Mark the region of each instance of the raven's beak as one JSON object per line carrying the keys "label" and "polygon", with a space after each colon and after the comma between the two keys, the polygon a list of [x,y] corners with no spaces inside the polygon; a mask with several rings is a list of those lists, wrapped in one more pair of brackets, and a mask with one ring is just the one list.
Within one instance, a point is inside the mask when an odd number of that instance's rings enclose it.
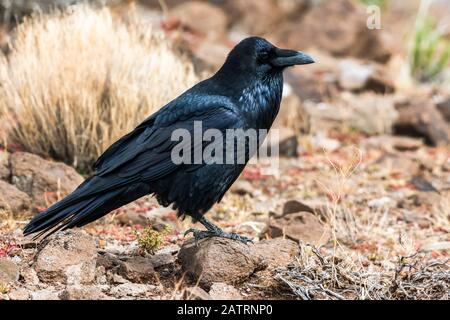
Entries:
{"label": "raven's beak", "polygon": [[298,65],[310,64],[315,62],[312,57],[302,52],[293,50],[280,49],[276,49],[276,53],[275,57],[271,61],[272,65],[279,67],[287,67],[291,66]]}

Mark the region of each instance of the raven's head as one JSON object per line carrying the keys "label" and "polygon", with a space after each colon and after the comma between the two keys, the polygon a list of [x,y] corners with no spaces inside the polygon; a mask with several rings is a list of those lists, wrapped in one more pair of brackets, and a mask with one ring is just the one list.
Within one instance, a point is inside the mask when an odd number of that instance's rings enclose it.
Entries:
{"label": "raven's head", "polygon": [[222,69],[232,70],[235,72],[254,75],[258,77],[262,77],[272,73],[282,72],[285,68],[296,65],[310,64],[315,62],[312,58],[304,53],[297,51],[277,48],[265,39],[258,37],[250,37],[241,41],[230,53]]}

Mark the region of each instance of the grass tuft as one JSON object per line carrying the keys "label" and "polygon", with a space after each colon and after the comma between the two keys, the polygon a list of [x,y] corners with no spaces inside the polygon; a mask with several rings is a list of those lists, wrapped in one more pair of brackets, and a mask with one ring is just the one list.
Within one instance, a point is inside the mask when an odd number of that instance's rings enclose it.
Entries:
{"label": "grass tuft", "polygon": [[128,23],[115,19],[107,8],[97,10],[82,6],[76,6],[69,12],[56,12],[51,15],[37,15],[27,19],[17,27],[7,55],[0,55],[0,116],[4,117],[3,121],[13,125],[8,134],[8,142],[17,143],[27,151],[56,159],[75,166],[82,172],[89,172],[94,161],[106,148],[149,115],[198,81],[192,64],[185,54],[174,48],[160,33],[152,31],[150,27],[137,21]]}

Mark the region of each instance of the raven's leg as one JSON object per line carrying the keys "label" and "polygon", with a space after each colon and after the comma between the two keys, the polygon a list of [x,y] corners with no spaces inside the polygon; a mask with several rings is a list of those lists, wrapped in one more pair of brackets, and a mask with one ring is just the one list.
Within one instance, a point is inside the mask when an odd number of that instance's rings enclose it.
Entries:
{"label": "raven's leg", "polygon": [[252,239],[232,233],[227,233],[212,223],[202,216],[197,221],[204,225],[207,231],[197,230],[192,228],[186,231],[184,235],[186,235],[193,232],[194,237],[197,242],[202,239],[209,237],[220,237],[239,241],[245,243],[252,242]]}

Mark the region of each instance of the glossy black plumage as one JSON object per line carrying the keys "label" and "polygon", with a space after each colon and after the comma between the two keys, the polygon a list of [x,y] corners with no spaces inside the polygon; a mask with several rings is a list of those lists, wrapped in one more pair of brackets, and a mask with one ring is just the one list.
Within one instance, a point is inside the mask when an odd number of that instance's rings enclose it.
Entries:
{"label": "glossy black plumage", "polygon": [[48,235],[56,230],[82,226],[99,218],[119,207],[148,194],[154,194],[163,206],[173,205],[178,211],[179,215],[189,215],[198,220],[221,198],[243,170],[245,164],[187,164],[175,165],[171,159],[171,151],[177,142],[171,140],[171,134],[176,129],[184,128],[192,132],[194,121],[202,121],[203,130],[213,128],[225,133],[226,129],[269,129],[278,113],[281,100],[283,85],[282,71],[287,67],[297,64],[313,63],[310,58],[295,51],[278,49],[262,38],[252,37],[244,40],[233,49],[223,66],[214,76],[196,85],[146,119],[131,132],[109,147],[94,165],[95,174],[84,182],[71,194],[32,219],[25,229],[24,234],[37,233]]}

